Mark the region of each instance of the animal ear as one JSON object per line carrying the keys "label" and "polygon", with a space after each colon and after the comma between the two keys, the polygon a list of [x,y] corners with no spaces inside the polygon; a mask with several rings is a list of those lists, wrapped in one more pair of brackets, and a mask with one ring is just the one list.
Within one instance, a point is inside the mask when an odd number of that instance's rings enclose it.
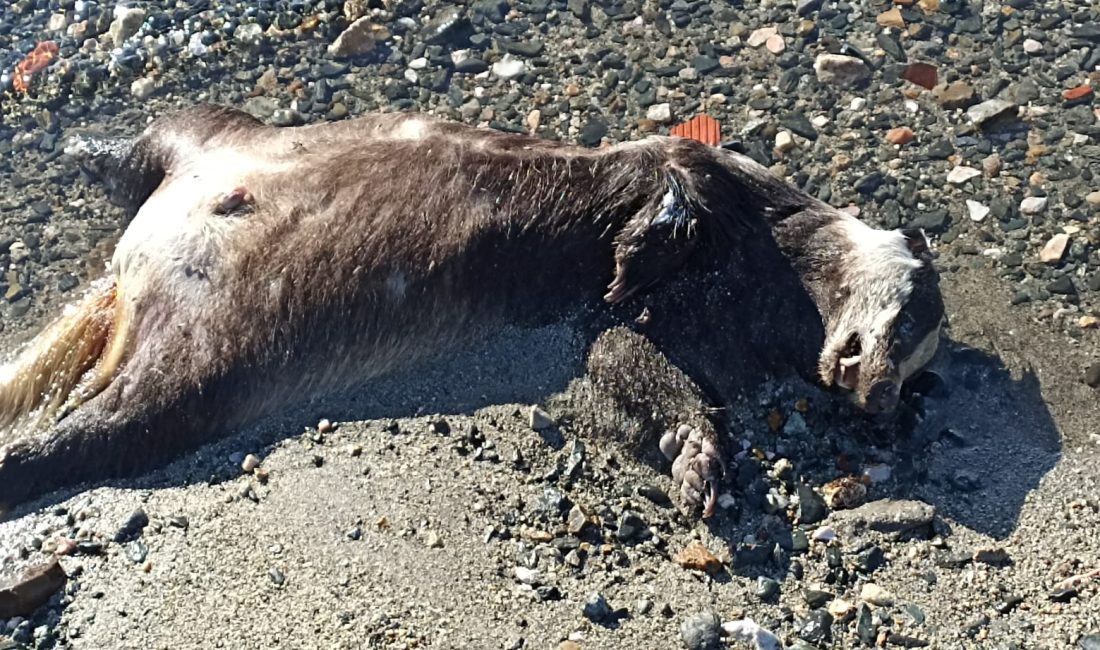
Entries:
{"label": "animal ear", "polygon": [[918,228],[905,228],[900,231],[905,238],[908,247],[913,256],[919,258],[930,254],[930,248],[929,243],[922,229]]}
{"label": "animal ear", "polygon": [[615,275],[604,297],[608,302],[618,303],[656,282],[679,267],[695,246],[698,238],[696,213],[698,209],[687,196],[681,182],[671,174],[666,174],[665,194],[655,196],[627,223],[615,239]]}

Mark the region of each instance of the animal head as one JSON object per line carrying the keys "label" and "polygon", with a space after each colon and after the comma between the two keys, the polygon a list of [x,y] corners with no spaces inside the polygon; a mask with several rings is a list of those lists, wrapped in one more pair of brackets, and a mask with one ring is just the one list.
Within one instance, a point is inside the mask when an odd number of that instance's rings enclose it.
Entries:
{"label": "animal head", "polygon": [[920,230],[912,229],[890,231],[876,230],[853,218],[845,218],[834,224],[841,241],[836,248],[839,258],[828,283],[830,308],[824,311],[826,338],[819,360],[819,376],[824,385],[846,390],[860,407],[871,413],[892,412],[898,405],[902,384],[930,362],[938,347],[944,308],[927,239]]}

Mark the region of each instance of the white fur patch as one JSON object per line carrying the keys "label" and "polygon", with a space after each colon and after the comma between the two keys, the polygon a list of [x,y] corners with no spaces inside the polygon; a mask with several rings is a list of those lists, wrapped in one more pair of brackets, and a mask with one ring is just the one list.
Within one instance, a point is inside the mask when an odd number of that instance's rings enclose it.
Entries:
{"label": "white fur patch", "polygon": [[427,131],[427,124],[422,120],[414,119],[410,119],[400,123],[398,127],[392,135],[393,138],[404,140],[420,140],[424,138]]}

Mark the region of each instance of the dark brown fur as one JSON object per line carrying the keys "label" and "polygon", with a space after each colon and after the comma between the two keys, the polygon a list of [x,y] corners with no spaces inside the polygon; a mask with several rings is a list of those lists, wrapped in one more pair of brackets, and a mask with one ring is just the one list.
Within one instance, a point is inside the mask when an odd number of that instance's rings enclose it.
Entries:
{"label": "dark brown fur", "polygon": [[[101,159],[94,170],[111,176],[112,196],[137,218],[119,243],[113,268],[120,315],[103,348],[118,351],[117,359],[100,360],[92,391],[33,431],[13,412],[7,432],[0,417],[0,502],[11,504],[61,485],[139,471],[299,400],[347,387],[428,354],[444,352],[506,324],[536,324],[596,311],[608,322],[630,322],[645,305],[653,320],[641,329],[676,364],[711,391],[724,395],[767,373],[793,368],[812,377],[823,341],[822,315],[792,259],[805,254],[807,234],[839,214],[741,158],[685,139],[660,139],[597,151],[404,116],[386,115],[295,129],[272,129],[230,109],[199,107],[159,121],[122,154]],[[22,387],[0,384],[0,403]],[[656,218],[670,200],[676,209],[666,218]],[[605,296],[617,305],[598,310]]]}

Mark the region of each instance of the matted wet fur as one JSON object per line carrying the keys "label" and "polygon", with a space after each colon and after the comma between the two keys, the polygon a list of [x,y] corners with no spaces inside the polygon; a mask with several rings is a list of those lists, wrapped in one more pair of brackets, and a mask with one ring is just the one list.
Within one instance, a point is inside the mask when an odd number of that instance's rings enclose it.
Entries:
{"label": "matted wet fur", "polygon": [[[594,150],[404,115],[374,115],[342,122],[283,129],[267,127],[235,109],[201,106],[156,121],[137,140],[78,138],[67,149],[106,183],[113,199],[132,216],[104,281],[0,370],[0,503],[8,506],[62,485],[136,473],[301,401],[354,385],[427,355],[449,351],[506,324],[535,324],[583,317],[600,327],[626,322],[684,377],[701,386],[686,393],[720,400],[771,373],[795,371],[849,391],[855,401],[872,412],[893,409],[900,384],[934,352],[942,306],[926,240],[917,232],[877,231],[787,185],[744,156],[683,139],[661,137]],[[688,503],[703,502],[722,474],[716,434],[696,413],[675,413],[687,427],[658,433]],[[650,418],[641,427],[669,425]]]}

